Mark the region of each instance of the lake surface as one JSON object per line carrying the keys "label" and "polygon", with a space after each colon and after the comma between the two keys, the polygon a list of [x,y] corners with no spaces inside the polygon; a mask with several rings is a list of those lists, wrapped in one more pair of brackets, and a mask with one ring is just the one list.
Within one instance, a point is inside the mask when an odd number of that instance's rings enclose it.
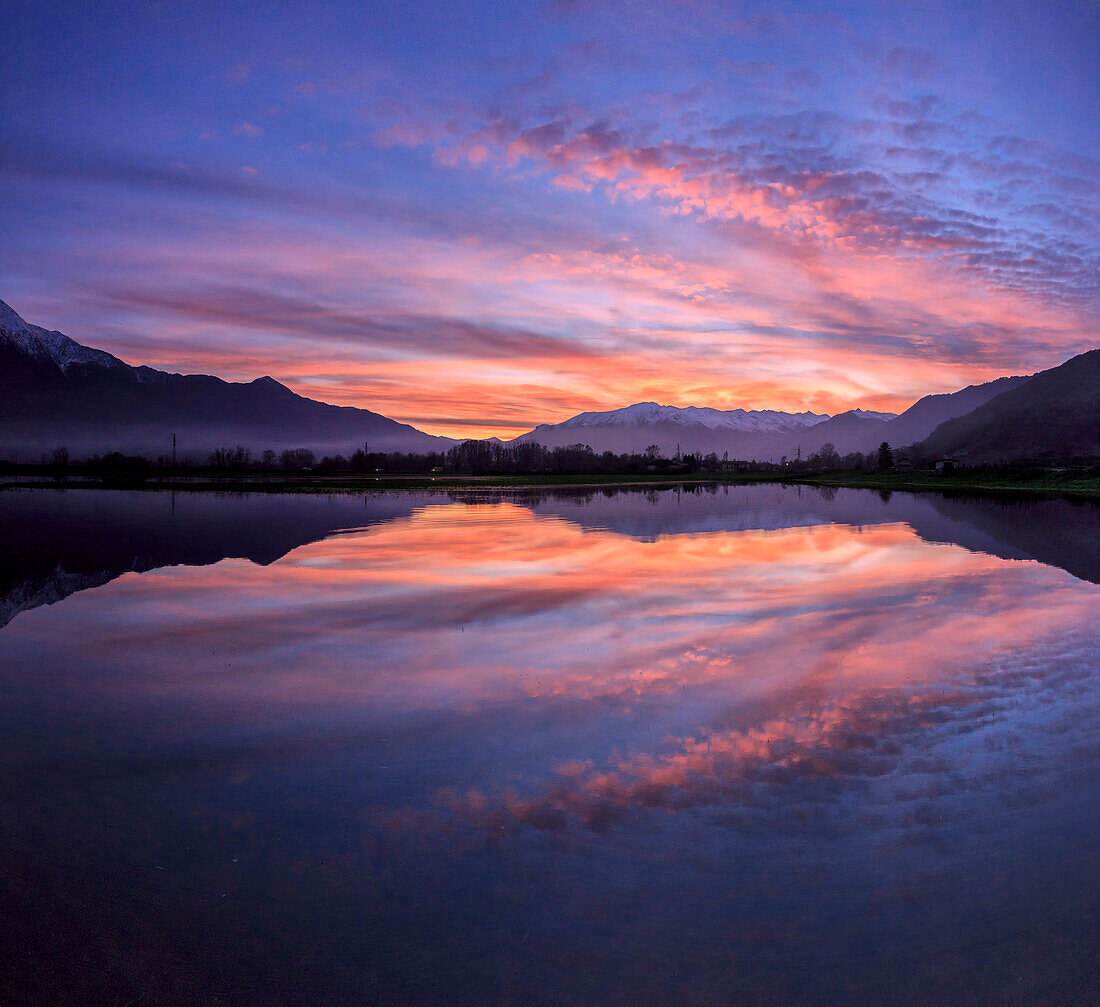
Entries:
{"label": "lake surface", "polygon": [[2,986],[11,1002],[41,1004],[1073,1004],[1100,1001],[1100,509],[1056,500],[1032,504],[764,486],[699,491],[329,497],[37,490],[0,492],[0,813]]}

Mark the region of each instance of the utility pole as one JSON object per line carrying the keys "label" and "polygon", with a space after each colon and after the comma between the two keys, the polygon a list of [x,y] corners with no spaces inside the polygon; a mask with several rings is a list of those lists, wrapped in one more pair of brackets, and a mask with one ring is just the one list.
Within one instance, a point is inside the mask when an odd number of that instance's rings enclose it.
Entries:
{"label": "utility pole", "polygon": [[174,469],[176,465],[177,455],[177,437],[175,433],[173,433],[172,438],[172,465]]}

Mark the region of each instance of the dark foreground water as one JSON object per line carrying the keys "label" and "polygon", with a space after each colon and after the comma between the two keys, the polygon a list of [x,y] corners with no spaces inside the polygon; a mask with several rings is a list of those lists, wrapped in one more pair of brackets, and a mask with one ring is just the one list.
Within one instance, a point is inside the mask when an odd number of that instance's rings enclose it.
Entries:
{"label": "dark foreground water", "polygon": [[5,1002],[43,1004],[1076,1004],[1100,1001],[1100,510],[1058,501],[1022,504],[761,486],[720,491],[463,498],[418,495],[330,498],[69,491],[0,491],[0,987]]}

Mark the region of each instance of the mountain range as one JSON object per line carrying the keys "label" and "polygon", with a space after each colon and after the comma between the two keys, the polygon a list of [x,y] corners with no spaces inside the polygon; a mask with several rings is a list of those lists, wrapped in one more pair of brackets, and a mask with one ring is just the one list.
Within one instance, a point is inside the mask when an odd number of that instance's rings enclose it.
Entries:
{"label": "mountain range", "polygon": [[[108,352],[80,344],[60,332],[29,324],[0,300],[0,457],[37,457],[63,444],[77,457],[114,451],[168,457],[175,437],[179,458],[203,459],[216,448],[241,444],[254,450],[308,447],[321,453],[350,454],[367,443],[370,451],[423,453],[446,450],[459,441],[430,434],[366,409],[326,404],[299,395],[269,376],[238,384],[207,375],[184,375],[126,363]],[[547,447],[586,444],[596,452],[641,453],[654,444],[661,453],[727,454],[731,458],[766,461],[809,456],[831,443],[839,454],[874,451],[883,440],[896,448],[920,442],[926,454],[952,455],[971,462],[1019,457],[1053,459],[1100,456],[1100,350],[1092,350],[1037,375],[1005,377],[950,393],[924,396],[900,415],[856,409],[831,416],[822,413],[667,406],[648,401],[605,412],[584,412],[557,424],[543,424],[505,444],[539,443]]]}
{"label": "mountain range", "polygon": [[132,366],[104,351],[84,346],[61,333],[29,324],[0,300],[0,457],[22,454],[33,458],[62,444],[77,456],[113,451],[169,457],[175,434],[180,458],[204,459],[214,448],[241,443],[257,452],[307,446],[322,452],[350,453],[368,443],[371,451],[425,452],[449,448],[455,441],[433,436],[366,409],[330,405],[301,397],[268,375],[247,383],[233,383],[208,375],[181,375],[143,366]]}
{"label": "mountain range", "polygon": [[830,442],[840,454],[874,451],[884,440],[894,446],[907,446],[925,439],[943,422],[963,415],[1029,380],[1024,376],[1002,378],[953,393],[925,396],[900,415],[856,409],[832,416],[807,412],[793,414],[773,411],[720,410],[690,407],[678,408],[643,402],[613,411],[583,413],[556,425],[542,425],[515,439],[519,442],[537,442],[549,447],[587,443],[596,451],[641,452],[655,443],[662,454],[726,452],[733,458],[775,461],[786,458],[806,457]]}

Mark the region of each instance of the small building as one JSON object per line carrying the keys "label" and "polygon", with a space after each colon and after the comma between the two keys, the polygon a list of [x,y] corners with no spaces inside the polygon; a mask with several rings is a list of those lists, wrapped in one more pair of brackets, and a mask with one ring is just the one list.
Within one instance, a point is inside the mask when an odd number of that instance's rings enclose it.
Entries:
{"label": "small building", "polygon": [[908,472],[913,470],[914,466],[912,461],[907,458],[902,458],[896,462],[895,467],[896,471],[903,471]]}
{"label": "small building", "polygon": [[956,459],[948,458],[942,458],[936,460],[934,464],[935,471],[953,471],[958,467],[958,463]]}

